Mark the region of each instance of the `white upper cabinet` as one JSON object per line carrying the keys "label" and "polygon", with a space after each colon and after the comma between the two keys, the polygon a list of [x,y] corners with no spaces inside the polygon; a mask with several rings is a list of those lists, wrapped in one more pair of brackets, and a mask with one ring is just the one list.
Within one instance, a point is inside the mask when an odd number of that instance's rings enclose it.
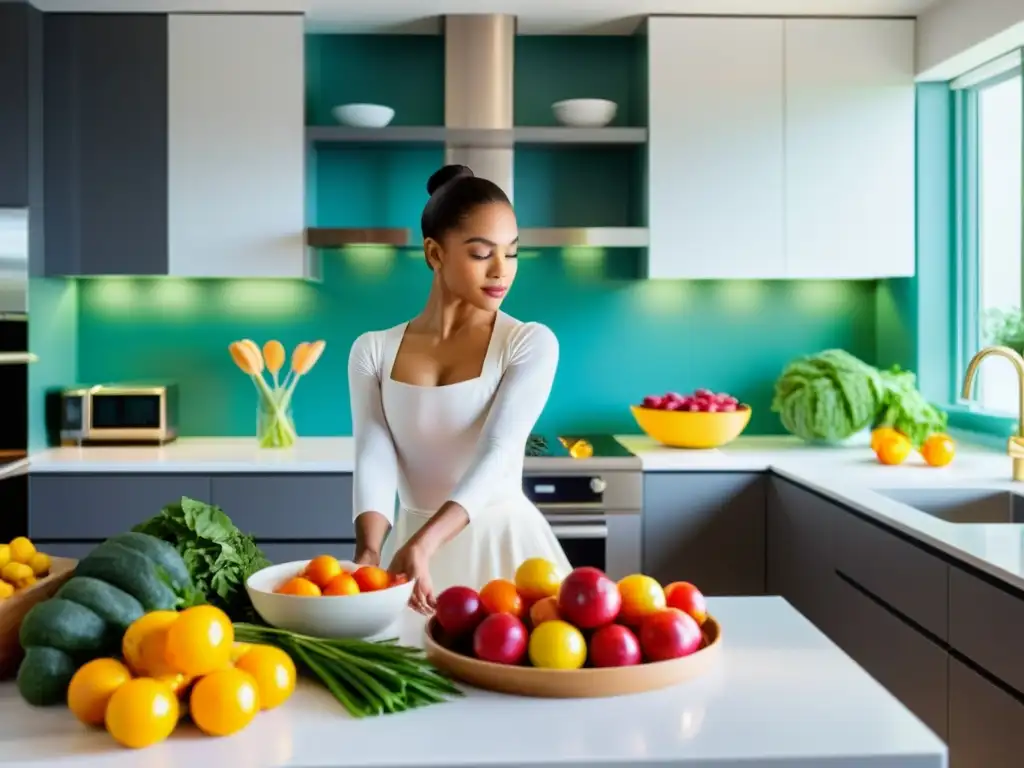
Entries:
{"label": "white upper cabinet", "polygon": [[914,22],[910,20],[796,19],[786,20],[786,229],[787,274],[794,278],[865,278],[914,275],[915,268],[915,131]]}
{"label": "white upper cabinet", "polygon": [[649,180],[648,201],[649,233],[648,277],[656,278],[773,278],[784,272],[784,92],[783,88],[784,22],[776,19],[656,17],[649,20]]}
{"label": "white upper cabinet", "polygon": [[701,279],[851,279],[910,275],[914,274],[915,178],[914,21],[904,20],[661,17],[649,19],[649,277]]}
{"label": "white upper cabinet", "polygon": [[302,15],[171,15],[168,24],[168,274],[195,277],[309,277],[305,244],[304,32]]}

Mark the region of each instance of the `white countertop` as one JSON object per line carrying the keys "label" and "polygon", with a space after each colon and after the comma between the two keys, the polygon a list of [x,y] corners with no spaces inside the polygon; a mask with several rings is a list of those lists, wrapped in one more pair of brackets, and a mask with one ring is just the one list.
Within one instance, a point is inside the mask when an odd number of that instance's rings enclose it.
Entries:
{"label": "white countertop", "polygon": [[[12,684],[0,685],[0,762],[7,765],[97,768],[229,765],[235,768],[274,766],[359,766],[367,768],[453,768],[457,766],[685,766],[689,768],[746,768],[763,763],[790,768],[946,768],[946,745],[781,597],[712,598],[708,605],[723,627],[723,652],[718,667],[702,678],[669,689],[638,695],[604,699],[550,700],[513,697],[469,689],[466,698],[400,715],[352,720],[323,689],[304,683],[284,708],[259,715],[258,720],[237,736],[213,740],[184,726],[165,744],[135,752],[119,749],[106,734],[81,727],[65,708],[33,709],[22,702]],[[422,623],[411,617],[401,639],[418,643]]]}

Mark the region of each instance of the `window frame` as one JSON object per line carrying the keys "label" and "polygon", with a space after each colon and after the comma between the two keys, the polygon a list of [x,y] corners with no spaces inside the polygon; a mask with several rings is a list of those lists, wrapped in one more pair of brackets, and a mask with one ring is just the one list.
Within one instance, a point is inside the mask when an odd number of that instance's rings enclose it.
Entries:
{"label": "window frame", "polygon": [[[979,126],[979,96],[982,91],[1016,77],[1022,77],[1021,86],[1024,90],[1024,49],[1018,49],[952,83],[954,102],[954,263],[953,267],[954,309],[952,365],[949,382],[955,406],[992,422],[973,425],[980,431],[1008,434],[1009,427],[1015,429],[1017,420],[985,409],[974,399],[962,398],[962,376],[972,358],[982,346],[982,324],[979,314],[980,290]],[[1024,285],[1022,285],[1020,309],[1024,309]],[[1021,238],[1021,258],[1024,263],[1024,237]],[[1024,215],[1024,189],[1022,189],[1021,206]]]}

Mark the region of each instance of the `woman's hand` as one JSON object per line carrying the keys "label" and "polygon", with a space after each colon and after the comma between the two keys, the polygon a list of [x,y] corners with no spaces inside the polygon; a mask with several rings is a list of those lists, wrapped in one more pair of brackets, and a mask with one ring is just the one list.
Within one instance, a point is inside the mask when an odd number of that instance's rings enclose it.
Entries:
{"label": "woman's hand", "polygon": [[388,570],[394,576],[403,575],[410,580],[415,580],[414,590],[409,602],[410,607],[424,615],[429,615],[434,611],[436,604],[429,572],[429,556],[426,549],[414,539],[406,543],[395,553]]}
{"label": "woman's hand", "polygon": [[362,567],[363,566],[370,566],[379,567],[381,558],[379,553],[370,549],[364,549],[357,553],[353,561],[355,565]]}

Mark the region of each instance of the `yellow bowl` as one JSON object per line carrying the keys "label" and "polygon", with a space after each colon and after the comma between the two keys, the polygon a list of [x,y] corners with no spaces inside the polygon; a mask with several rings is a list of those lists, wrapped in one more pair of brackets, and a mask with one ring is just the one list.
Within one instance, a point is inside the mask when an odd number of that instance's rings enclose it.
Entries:
{"label": "yellow bowl", "polygon": [[633,405],[631,411],[641,430],[654,440],[668,447],[700,449],[716,448],[729,443],[741,434],[749,422],[753,410],[748,405],[732,412],[709,412],[669,411]]}

